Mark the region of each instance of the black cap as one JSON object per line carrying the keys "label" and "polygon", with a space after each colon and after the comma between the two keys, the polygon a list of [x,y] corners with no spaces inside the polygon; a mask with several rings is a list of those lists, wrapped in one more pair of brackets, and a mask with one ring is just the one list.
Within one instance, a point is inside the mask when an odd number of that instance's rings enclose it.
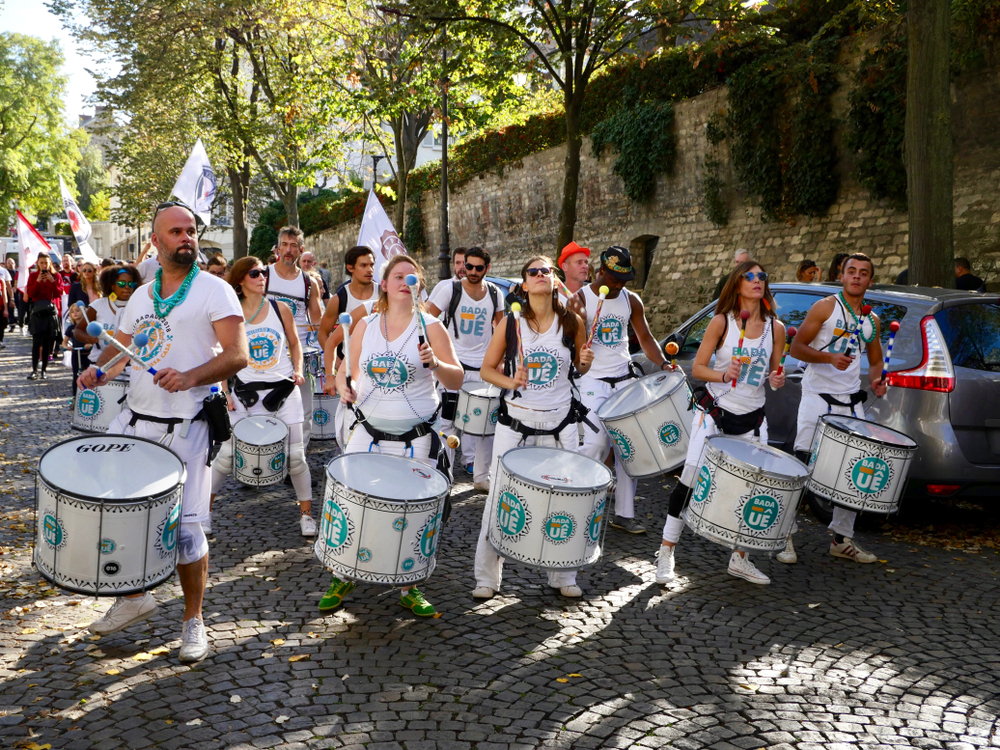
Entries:
{"label": "black cap", "polygon": [[608,273],[614,277],[622,281],[630,281],[634,279],[636,274],[633,268],[629,250],[621,246],[611,246],[601,254],[601,260],[602,268]]}

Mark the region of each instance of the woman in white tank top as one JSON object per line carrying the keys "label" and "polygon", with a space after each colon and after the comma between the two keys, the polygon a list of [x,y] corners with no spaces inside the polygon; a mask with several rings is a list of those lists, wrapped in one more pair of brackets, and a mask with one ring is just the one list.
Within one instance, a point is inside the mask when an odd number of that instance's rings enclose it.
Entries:
{"label": "woman in white tank top", "polygon": [[[554,264],[547,258],[539,256],[530,259],[521,270],[522,281],[527,298],[518,328],[523,358],[519,355],[514,377],[509,377],[502,372],[507,348],[507,320],[501,322],[496,328],[485,355],[481,375],[483,380],[508,391],[505,403],[508,415],[531,429],[552,430],[557,429],[569,412],[572,395],[569,373],[573,364],[582,374],[589,371],[595,354],[586,344],[586,329],[580,317],[562,305],[555,291]],[[566,425],[557,435],[523,436],[510,426],[498,424],[495,429],[492,472],[493,481],[489,498],[485,505],[475,560],[476,587],[472,596],[477,599],[490,599],[500,587],[503,562],[487,539],[493,509],[502,488],[498,478],[500,460],[504,453],[520,445],[555,447],[576,451],[579,447],[576,422]],[[547,572],[548,583],[567,597],[579,597],[583,594],[576,582],[576,570]],[[571,352],[564,342],[564,336],[575,341],[576,360],[571,362]]]}
{"label": "woman in white tank top", "polygon": [[[446,388],[455,390],[461,387],[464,373],[447,332],[439,322],[421,310],[426,325],[427,341],[421,344],[422,329],[414,311],[413,298],[405,280],[407,275],[416,274],[419,288],[423,287],[423,273],[419,264],[408,255],[394,256],[385,266],[373,314],[359,322],[351,332],[349,357],[352,383],[348,385],[345,366],[338,371],[336,383],[343,405],[355,408],[356,423],[348,439],[345,453],[374,452],[411,457],[436,467],[437,453],[431,454],[431,445],[439,443],[433,433],[411,439],[409,447],[403,440],[375,439],[375,432],[402,437],[417,425],[435,421],[439,401],[434,380],[439,380]],[[326,594],[319,603],[320,611],[336,609],[357,584],[334,577]],[[436,612],[414,585],[403,589],[400,604],[420,616],[433,616]]]}
{"label": "woman in white tank top", "polygon": [[[694,362],[693,373],[695,378],[706,382],[706,389],[716,406],[733,416],[747,415],[745,429],[727,434],[766,443],[767,439],[767,424],[762,412],[765,401],[765,381],[775,389],[784,386],[785,376],[777,372],[784,346],[785,328],[776,315],[775,304],[767,282],[767,273],[753,260],[741,263],[730,275],[719,298],[715,315],[707,328]],[[657,583],[672,583],[674,576],[674,551],[684,525],[680,515],[686,502],[708,438],[724,432],[699,404],[694,414],[688,451],[682,475],[672,493],[661,545],[658,550]],[[751,563],[745,552],[737,550],[732,554],[728,570],[730,574],[758,584],[766,584],[771,581]],[[741,311],[749,312],[741,348]],[[755,413],[764,420],[756,427]]]}

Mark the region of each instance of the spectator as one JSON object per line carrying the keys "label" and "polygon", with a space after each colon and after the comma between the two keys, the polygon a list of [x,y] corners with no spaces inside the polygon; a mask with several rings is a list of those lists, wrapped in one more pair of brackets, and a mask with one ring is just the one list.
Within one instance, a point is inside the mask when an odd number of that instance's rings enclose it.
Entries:
{"label": "spectator", "polygon": [[7,269],[4,265],[0,265],[0,349],[6,348],[3,342],[4,335],[7,329],[8,321],[13,321],[13,290],[12,277]]}
{"label": "spectator", "polygon": [[228,272],[228,264],[224,257],[220,254],[216,254],[209,257],[207,265],[207,272],[220,278],[225,280]]}
{"label": "spectator", "polygon": [[985,281],[979,277],[972,274],[971,269],[971,265],[968,259],[963,257],[955,258],[954,263],[956,282],[956,289],[970,291],[985,291]]}
{"label": "spectator", "polygon": [[571,241],[562,251],[557,262],[559,269],[563,271],[564,275],[563,281],[571,293],[575,294],[586,285],[589,273],[589,262],[590,250]]}
{"label": "spectator", "polygon": [[895,284],[900,285],[908,285],[908,267],[902,270],[897,276],[895,280]]}
{"label": "spectator", "polygon": [[826,280],[830,282],[841,281],[841,272],[844,261],[849,257],[847,253],[837,253],[834,257],[829,269]]}
{"label": "spectator", "polygon": [[329,289],[332,284],[332,278],[331,273],[328,268],[328,264],[326,262],[322,262],[319,266],[318,272],[323,279],[326,285],[326,288]]}
{"label": "spectator", "polygon": [[819,280],[821,276],[821,270],[814,261],[806,259],[800,262],[796,274],[797,281],[805,283],[811,283]]}
{"label": "spectator", "polygon": [[19,326],[19,331],[23,334],[24,322],[27,310],[27,303],[22,292],[18,287],[19,272],[14,259],[10,258],[6,261],[8,271],[12,278],[13,298],[16,311],[14,317],[11,318],[10,329],[12,333],[15,326]]}
{"label": "spectator", "polygon": [[26,288],[27,301],[32,305],[29,320],[29,331],[32,336],[32,371],[27,380],[46,379],[46,371],[53,347],[60,335],[60,325],[55,303],[59,300],[63,292],[62,277],[55,271],[47,254],[43,253],[39,255],[35,270],[30,272]]}
{"label": "spectator", "polygon": [[[752,259],[749,251],[743,248],[735,250],[733,268]],[[727,272],[721,276],[712,296],[713,301],[719,298],[723,288],[731,273]]]}
{"label": "spectator", "polygon": [[453,275],[452,279],[464,279],[466,275],[465,264],[465,252],[466,248],[460,247],[453,252]]}
{"label": "spectator", "polygon": [[322,291],[322,299],[325,301],[330,299],[330,292],[325,280],[317,267],[315,255],[310,250],[302,253],[299,259],[299,267],[315,279],[316,279]]}
{"label": "spectator", "polygon": [[100,264],[101,268],[106,268],[115,265],[115,261],[109,257],[102,259]]}
{"label": "spectator", "polygon": [[89,307],[103,295],[95,266],[91,263],[85,262],[80,265],[80,281],[74,283],[70,289],[68,297],[70,325],[66,331],[66,335],[72,348],[71,364],[73,373],[72,392],[75,400],[77,389],[77,378],[81,369],[85,368],[89,364],[88,355],[90,345],[85,343],[75,336],[75,329],[85,316],[76,303],[82,301],[84,308]]}

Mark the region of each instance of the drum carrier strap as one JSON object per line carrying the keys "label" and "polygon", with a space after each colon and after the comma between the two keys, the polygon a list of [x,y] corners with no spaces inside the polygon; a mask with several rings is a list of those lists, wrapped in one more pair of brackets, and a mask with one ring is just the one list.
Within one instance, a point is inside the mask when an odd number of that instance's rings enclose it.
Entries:
{"label": "drum carrier strap", "polygon": [[830,394],[818,394],[828,405],[831,409],[836,406],[839,407],[849,408],[853,411],[854,406],[859,403],[866,403],[869,394],[863,389],[847,396],[849,403],[842,402]]}
{"label": "drum carrier strap", "polygon": [[630,361],[628,367],[628,373],[622,376],[616,377],[604,377],[597,379],[609,384],[614,388],[620,383],[632,379],[636,379],[642,377],[642,373],[640,367],[635,363]]}
{"label": "drum carrier strap", "polygon": [[[219,391],[203,399],[203,408],[191,419],[177,418],[164,418],[133,411],[128,426],[134,428],[137,422],[144,421],[167,425],[166,435],[173,435],[175,426],[181,424],[204,420],[208,429],[208,453],[206,465],[210,466],[212,462],[218,454],[222,444],[230,439],[232,435],[232,430],[225,393]],[[186,437],[188,427],[184,426],[180,433],[182,438]]]}
{"label": "drum carrier strap", "polygon": [[755,437],[760,438],[760,429],[765,417],[764,407],[745,414],[734,414],[720,407],[708,392],[706,386],[700,386],[692,390],[692,400],[689,410],[697,406],[709,415],[724,434],[738,435],[753,431]]}
{"label": "drum carrier strap", "polygon": [[274,413],[278,411],[297,386],[292,382],[287,380],[277,381],[244,383],[237,376],[232,388],[233,392],[243,405],[248,409],[255,405],[260,398],[260,391],[270,391],[263,399],[262,405],[270,412]]}

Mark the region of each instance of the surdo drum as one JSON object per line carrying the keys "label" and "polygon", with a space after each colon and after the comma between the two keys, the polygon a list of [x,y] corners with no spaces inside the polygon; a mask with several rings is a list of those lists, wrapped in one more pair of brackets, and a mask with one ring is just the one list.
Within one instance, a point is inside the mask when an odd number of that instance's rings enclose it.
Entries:
{"label": "surdo drum", "polygon": [[313,394],[313,408],[311,438],[317,440],[332,440],[337,437],[336,422],[339,398],[338,396],[330,396],[324,393],[318,392]]}
{"label": "surdo drum", "polygon": [[682,515],[687,526],[697,535],[727,547],[748,550],[779,551],[785,547],[787,536],[792,527],[808,474],[808,468],[795,458],[775,448],[743,439],[718,435],[708,438],[690,500]]}
{"label": "surdo drum", "polygon": [[465,434],[478,437],[488,437],[494,435],[496,426],[500,401],[500,389],[493,385],[482,382],[473,381],[463,385],[458,394],[454,426]]}
{"label": "surdo drum", "polygon": [[812,473],[807,485],[809,490],[839,506],[855,511],[888,514],[898,510],[901,495],[905,486],[911,463],[919,446],[913,440],[904,434],[872,422],[849,416],[825,415],[820,420],[814,442],[810,466]]}
{"label": "surdo drum", "polygon": [[234,476],[237,481],[250,486],[267,486],[281,483],[288,474],[289,431],[286,425],[275,417],[267,416],[250,416],[233,425],[233,462]]}
{"label": "surdo drum", "polygon": [[322,350],[317,347],[303,343],[302,347],[303,359],[303,369],[305,374],[312,377],[314,381],[318,382],[323,373],[323,365]]}
{"label": "surdo drum", "polygon": [[122,412],[129,386],[128,377],[115,379],[92,389],[80,389],[76,395],[71,423],[72,428],[84,432],[106,433],[112,421]]}
{"label": "surdo drum", "polygon": [[326,467],[327,478],[320,529],[314,548],[317,559],[336,576],[352,580],[394,585],[411,584],[426,580],[434,570],[444,502],[450,490],[448,479],[442,473],[418,460],[375,453],[351,453],[334,458]]}
{"label": "surdo drum", "polygon": [[597,415],[609,434],[615,452],[629,476],[636,479],[652,477],[675,469],[685,462],[689,439],[691,393],[683,371],[654,373],[619,389],[600,406]]}
{"label": "surdo drum", "polygon": [[532,567],[550,570],[575,569],[593,564],[600,558],[606,509],[606,494],[613,477],[605,465],[581,454],[548,447],[522,447],[510,450],[500,458],[499,476],[494,479],[496,489],[491,498],[489,541],[499,555]]}
{"label": "surdo drum", "polygon": [[76,593],[99,596],[118,596],[151,590],[171,577],[177,562],[183,488],[186,472],[183,462],[173,451],[152,441],[123,435],[89,435],[69,439],[50,448],[40,458],[36,482],[36,518],[34,562],[42,576],[60,588]]}

